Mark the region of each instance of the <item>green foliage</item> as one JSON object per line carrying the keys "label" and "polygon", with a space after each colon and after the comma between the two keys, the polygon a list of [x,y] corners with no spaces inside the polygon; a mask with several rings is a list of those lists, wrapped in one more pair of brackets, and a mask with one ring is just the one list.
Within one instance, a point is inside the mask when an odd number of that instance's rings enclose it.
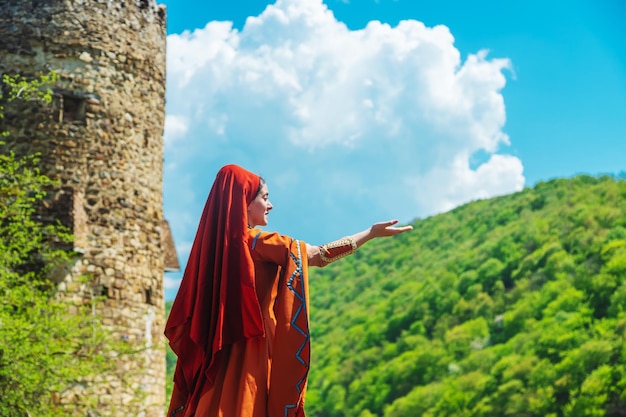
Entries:
{"label": "green foliage", "polygon": [[[124,345],[112,343],[109,331],[104,329],[93,308],[99,300],[69,299],[47,278],[55,268],[67,268],[72,261],[71,254],[57,249],[59,243],[70,242],[71,236],[59,225],[43,224],[38,221],[37,210],[45,196],[45,190],[54,185],[48,178],[38,171],[36,155],[18,158],[13,153],[4,151],[0,153],[0,415],[8,417],[36,416],[41,417],[83,413],[92,406],[85,397],[76,398],[89,382],[103,373],[112,370],[117,364],[111,357],[128,353]],[[44,84],[50,81],[51,77],[44,77],[32,82],[20,78],[4,76],[4,100],[50,100],[49,91],[42,91]],[[86,281],[75,285],[88,285]]]}
{"label": "green foliage", "polygon": [[618,178],[582,176],[539,183],[534,188],[498,198],[473,202],[444,214],[416,221],[412,232],[367,244],[354,255],[323,269],[310,269],[311,295],[312,362],[307,401],[307,415],[314,417],[518,416],[618,416],[626,414],[626,310],[626,181]]}
{"label": "green foliage", "polygon": [[[3,73],[2,80],[3,85],[8,87],[7,98],[8,101],[12,101],[18,99],[26,101],[35,100],[46,102],[51,102],[52,94],[48,86],[57,80],[57,75],[55,71],[32,80],[18,75],[11,76]],[[3,108],[0,106],[0,113],[2,113]],[[0,95],[0,99],[2,99],[3,95]]]}

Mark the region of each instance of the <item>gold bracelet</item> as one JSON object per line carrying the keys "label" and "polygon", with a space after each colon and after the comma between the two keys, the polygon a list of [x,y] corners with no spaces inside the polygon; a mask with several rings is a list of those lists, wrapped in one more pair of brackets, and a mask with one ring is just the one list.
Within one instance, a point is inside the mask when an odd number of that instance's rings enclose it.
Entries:
{"label": "gold bracelet", "polygon": [[350,237],[331,242],[320,246],[320,255],[321,259],[324,264],[328,264],[351,254],[355,253],[357,246],[355,241]]}

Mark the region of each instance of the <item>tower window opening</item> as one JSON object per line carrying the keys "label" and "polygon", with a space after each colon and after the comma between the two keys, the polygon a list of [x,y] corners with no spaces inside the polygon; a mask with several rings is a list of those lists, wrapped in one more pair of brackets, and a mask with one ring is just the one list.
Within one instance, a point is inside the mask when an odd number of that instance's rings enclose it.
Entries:
{"label": "tower window opening", "polygon": [[86,117],[86,96],[64,91],[55,91],[54,99],[55,101],[55,109],[57,113],[57,118],[60,123],[73,123],[84,124]]}
{"label": "tower window opening", "polygon": [[152,299],[152,290],[150,289],[145,289],[145,300],[146,304],[153,304]]}
{"label": "tower window opening", "polygon": [[109,288],[105,286],[102,286],[100,290],[100,296],[108,298],[109,296]]}

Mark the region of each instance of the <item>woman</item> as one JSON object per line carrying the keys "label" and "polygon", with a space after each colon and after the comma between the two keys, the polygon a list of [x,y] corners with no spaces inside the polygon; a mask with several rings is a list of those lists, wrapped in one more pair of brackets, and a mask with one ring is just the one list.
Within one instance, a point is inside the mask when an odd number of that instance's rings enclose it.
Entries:
{"label": "woman", "polygon": [[395,227],[396,220],[376,224],[366,230],[349,237],[318,247],[274,233],[263,232],[255,227],[267,225],[267,216],[272,207],[265,182],[258,176],[236,165],[227,165],[218,172],[204,209],[181,284],[166,325],[165,334],[178,358],[174,378],[174,388],[167,417],[304,417],[304,401],[309,365],[308,288],[307,266],[323,266],[352,253],[360,246],[372,238],[395,235],[410,230],[411,226]]}

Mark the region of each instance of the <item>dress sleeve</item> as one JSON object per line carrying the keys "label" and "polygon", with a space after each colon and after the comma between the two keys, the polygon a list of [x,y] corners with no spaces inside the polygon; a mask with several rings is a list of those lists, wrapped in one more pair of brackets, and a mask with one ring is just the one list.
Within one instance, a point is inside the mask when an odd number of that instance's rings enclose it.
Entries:
{"label": "dress sleeve", "polygon": [[292,240],[290,237],[281,235],[275,232],[267,232],[256,229],[252,229],[250,232],[250,239],[249,243],[253,260],[257,261],[268,262],[283,266],[287,264],[290,254],[290,248]]}

